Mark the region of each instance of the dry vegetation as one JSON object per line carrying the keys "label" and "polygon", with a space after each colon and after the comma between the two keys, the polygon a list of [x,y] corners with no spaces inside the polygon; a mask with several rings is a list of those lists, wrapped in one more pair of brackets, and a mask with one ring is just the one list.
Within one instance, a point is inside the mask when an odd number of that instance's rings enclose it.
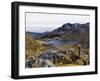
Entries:
{"label": "dry vegetation", "polygon": [[[64,56],[60,58],[56,57],[55,58],[56,59],[50,60],[54,65],[58,67],[61,66],[69,66],[84,65],[88,65],[89,63],[89,50],[88,48],[81,45],[71,45],[73,46],[69,45],[71,46],[66,45],[56,48],[55,47],[51,45],[47,45],[42,41],[34,39],[31,35],[27,34],[26,33],[25,42],[25,46],[26,44],[25,49],[26,60],[29,60],[29,63],[31,67],[42,67],[40,66],[39,65],[35,63],[39,56],[43,54],[50,49],[55,49],[59,55],[60,52],[60,54],[64,54]],[[53,58],[54,58],[55,57],[52,57]],[[55,60],[55,63],[54,61],[54,60]]]}

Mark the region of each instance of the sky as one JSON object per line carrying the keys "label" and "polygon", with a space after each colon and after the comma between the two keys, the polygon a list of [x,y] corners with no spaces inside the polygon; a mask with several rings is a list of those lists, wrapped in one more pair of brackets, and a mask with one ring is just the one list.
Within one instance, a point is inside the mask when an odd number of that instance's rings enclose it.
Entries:
{"label": "sky", "polygon": [[75,15],[69,14],[71,15],[67,14],[55,14],[41,13],[26,13],[25,17],[26,15],[26,31],[34,32],[41,33],[54,30],[55,29],[62,26],[63,24],[68,23],[81,23],[81,24],[89,22],[89,17],[91,16],[81,15]]}

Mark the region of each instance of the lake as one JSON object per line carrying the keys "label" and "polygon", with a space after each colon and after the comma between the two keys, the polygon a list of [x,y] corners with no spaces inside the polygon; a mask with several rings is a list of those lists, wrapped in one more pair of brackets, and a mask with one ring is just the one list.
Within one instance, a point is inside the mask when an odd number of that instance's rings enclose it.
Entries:
{"label": "lake", "polygon": [[53,39],[46,41],[46,44],[51,44],[55,46],[61,46],[66,44],[71,45],[77,44],[78,42],[74,40],[62,40]]}

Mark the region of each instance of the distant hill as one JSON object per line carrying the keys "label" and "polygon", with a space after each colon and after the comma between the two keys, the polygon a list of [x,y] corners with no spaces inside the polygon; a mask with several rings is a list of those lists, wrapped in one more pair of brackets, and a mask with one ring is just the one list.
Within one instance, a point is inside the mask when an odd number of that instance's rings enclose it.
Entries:
{"label": "distant hill", "polygon": [[[31,32],[27,31],[26,33],[30,34],[31,35],[35,38],[48,37],[52,37],[53,36],[53,37],[58,36],[58,37],[62,35],[69,34],[67,35],[74,34],[78,34],[82,33],[89,32],[89,23],[84,24],[76,23],[72,24],[70,23],[66,23],[64,24],[60,27],[50,32],[48,32],[48,31],[43,33]],[[51,36],[51,35],[52,35],[52,36]]]}
{"label": "distant hill", "polygon": [[26,30],[26,34],[30,34],[33,38],[39,38],[42,34],[43,33],[38,33],[27,31]]}
{"label": "distant hill", "polygon": [[45,35],[40,36],[45,38],[46,37],[52,37],[50,38],[55,37],[61,37],[65,35],[69,35],[76,34],[77,35],[83,33],[89,32],[89,23],[83,24],[77,23],[73,24],[69,23],[65,23],[67,24],[64,24],[60,27],[52,31]]}
{"label": "distant hill", "polygon": [[26,34],[30,34],[33,38],[37,39],[49,33],[49,32],[40,33],[34,32],[26,31]]}
{"label": "distant hill", "polygon": [[74,23],[76,24],[67,23],[65,24],[64,24],[60,27],[52,31],[51,33],[58,34],[72,33],[76,33],[87,32],[89,31],[89,23],[84,24]]}

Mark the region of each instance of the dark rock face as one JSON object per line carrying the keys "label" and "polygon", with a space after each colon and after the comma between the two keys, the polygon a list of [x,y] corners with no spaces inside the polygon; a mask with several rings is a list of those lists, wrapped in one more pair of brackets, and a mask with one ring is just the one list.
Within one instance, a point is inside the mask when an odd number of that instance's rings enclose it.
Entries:
{"label": "dark rock face", "polygon": [[85,32],[89,31],[89,23],[84,24],[74,23],[76,24],[67,23],[63,25],[57,29],[56,29],[53,31],[51,32],[56,34],[60,33],[59,34],[72,33],[76,33]]}

